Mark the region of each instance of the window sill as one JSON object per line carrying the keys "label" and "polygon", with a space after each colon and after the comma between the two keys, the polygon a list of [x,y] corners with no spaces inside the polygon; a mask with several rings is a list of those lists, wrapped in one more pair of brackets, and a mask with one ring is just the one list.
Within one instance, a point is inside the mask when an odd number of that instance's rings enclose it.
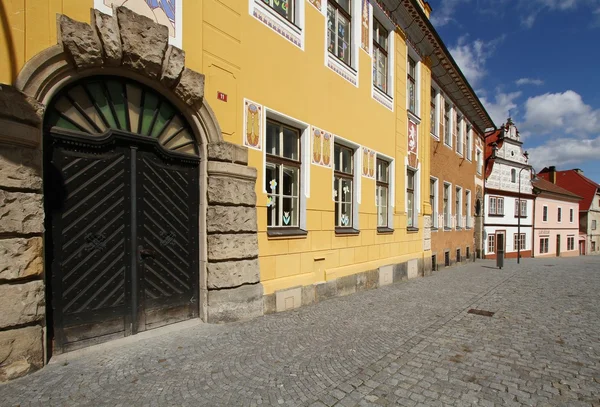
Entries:
{"label": "window sill", "polygon": [[[407,111],[409,118],[413,120],[417,125],[420,125],[421,123],[421,119],[417,114],[413,112],[409,109],[407,109]],[[417,99],[417,103],[419,103],[418,101]]]}
{"label": "window sill", "polygon": [[446,227],[446,226],[442,229],[445,231],[450,231],[453,230],[449,227]]}
{"label": "window sill", "polygon": [[387,227],[378,227],[377,229],[377,233],[380,234],[392,234],[394,231],[395,230]]}
{"label": "window sill", "polygon": [[440,140],[439,136],[435,134],[430,132],[430,136],[434,138],[435,140],[439,142]]}
{"label": "window sill", "polygon": [[433,232],[437,232],[438,231],[438,227],[432,227],[431,230]]}
{"label": "window sill", "polygon": [[412,233],[418,232],[419,230],[419,228],[415,227],[407,227],[407,232]]}
{"label": "window sill", "polygon": [[514,216],[515,219],[521,218],[522,219],[527,219],[527,216]]}
{"label": "window sill", "polygon": [[388,109],[392,111],[394,110],[394,101],[393,97],[374,85],[373,84],[372,97],[373,99]]}
{"label": "window sill", "polygon": [[356,70],[345,62],[340,59],[334,54],[328,51],[327,50],[326,59],[326,65],[332,70],[344,79],[349,82],[355,86],[358,86],[358,74]]}
{"label": "window sill", "polygon": [[458,231],[460,231],[464,229],[460,226],[457,226],[455,229]]}
{"label": "window sill", "polygon": [[503,217],[506,215],[502,214],[488,214],[489,217]]}
{"label": "window sill", "polygon": [[267,236],[270,237],[306,237],[308,233],[307,231],[299,228],[280,228],[282,229],[274,228],[267,228]]}
{"label": "window sill", "polygon": [[351,227],[335,227],[335,234],[338,235],[359,235],[360,233],[360,231]]}

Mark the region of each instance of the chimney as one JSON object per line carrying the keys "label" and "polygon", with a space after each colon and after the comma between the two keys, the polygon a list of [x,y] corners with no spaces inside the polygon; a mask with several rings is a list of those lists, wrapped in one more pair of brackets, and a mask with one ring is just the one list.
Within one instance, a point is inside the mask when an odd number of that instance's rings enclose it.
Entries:
{"label": "chimney", "polygon": [[549,169],[549,180],[554,184],[556,184],[556,167],[554,166],[550,166]]}
{"label": "chimney", "polygon": [[584,171],[578,168],[575,168],[574,171],[579,174],[582,175],[584,174]]}

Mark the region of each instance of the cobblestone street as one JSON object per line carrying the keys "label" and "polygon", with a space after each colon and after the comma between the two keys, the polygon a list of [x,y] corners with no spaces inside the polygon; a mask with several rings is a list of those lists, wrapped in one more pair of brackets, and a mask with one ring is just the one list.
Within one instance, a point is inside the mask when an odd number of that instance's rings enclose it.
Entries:
{"label": "cobblestone street", "polygon": [[[287,405],[314,406],[465,405],[600,406],[600,257],[581,257],[568,259],[525,259],[519,267],[511,259],[504,270],[494,270],[492,262],[479,262],[438,272],[432,276],[324,302],[294,311],[267,316],[246,322],[223,325],[201,325],[97,352],[89,352],[65,363],[52,363],[37,373],[0,386],[0,405],[5,406],[222,406]],[[466,312],[472,308],[494,312],[493,318]]]}

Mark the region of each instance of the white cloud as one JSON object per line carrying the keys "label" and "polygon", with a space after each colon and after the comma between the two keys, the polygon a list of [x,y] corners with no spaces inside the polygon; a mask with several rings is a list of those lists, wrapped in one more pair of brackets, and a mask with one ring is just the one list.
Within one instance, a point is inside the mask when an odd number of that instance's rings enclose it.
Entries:
{"label": "white cloud", "polygon": [[552,134],[570,134],[583,136],[595,133],[600,133],[600,109],[595,110],[590,106],[585,104],[581,96],[572,90],[568,90],[562,93],[549,93],[529,98],[525,103],[525,119],[524,126],[526,130],[537,135]]}
{"label": "white cloud", "polygon": [[539,86],[544,84],[544,81],[540,79],[526,78],[521,78],[514,82],[519,86],[528,85],[534,85]]}
{"label": "white cloud", "polygon": [[564,167],[575,167],[587,161],[597,161],[600,154],[600,137],[585,139],[568,138],[554,139],[543,145],[536,147],[527,149],[530,157],[529,163],[538,171],[548,166],[553,165]]}
{"label": "white cloud", "polygon": [[518,112],[516,100],[522,94],[520,91],[508,93],[497,91],[494,95],[494,101],[489,100],[485,97],[479,98],[497,127],[504,123],[509,116],[509,114],[514,117],[517,112]]}
{"label": "white cloud", "polygon": [[449,23],[454,20],[453,16],[456,10],[461,3],[467,3],[471,0],[444,0],[439,8],[432,10],[431,21],[434,26],[439,27],[443,26]]}
{"label": "white cloud", "polygon": [[485,66],[486,61],[491,57],[500,43],[505,40],[505,35],[485,43],[482,39],[477,39],[471,43],[467,42],[468,35],[464,35],[459,38],[457,44],[449,50],[456,62],[467,79],[472,86],[476,86],[478,83],[487,73]]}

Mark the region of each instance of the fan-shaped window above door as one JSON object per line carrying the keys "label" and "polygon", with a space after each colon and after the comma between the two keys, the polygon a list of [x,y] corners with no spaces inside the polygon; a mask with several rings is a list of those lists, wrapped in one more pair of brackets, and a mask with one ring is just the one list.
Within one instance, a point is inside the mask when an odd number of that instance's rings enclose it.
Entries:
{"label": "fan-shaped window above door", "polygon": [[101,135],[112,129],[124,131],[157,139],[164,148],[175,152],[198,155],[197,144],[189,126],[184,118],[171,103],[150,87],[124,78],[102,76],[86,78],[62,90],[54,99],[48,110],[46,122],[48,126],[72,130],[91,135]]}

